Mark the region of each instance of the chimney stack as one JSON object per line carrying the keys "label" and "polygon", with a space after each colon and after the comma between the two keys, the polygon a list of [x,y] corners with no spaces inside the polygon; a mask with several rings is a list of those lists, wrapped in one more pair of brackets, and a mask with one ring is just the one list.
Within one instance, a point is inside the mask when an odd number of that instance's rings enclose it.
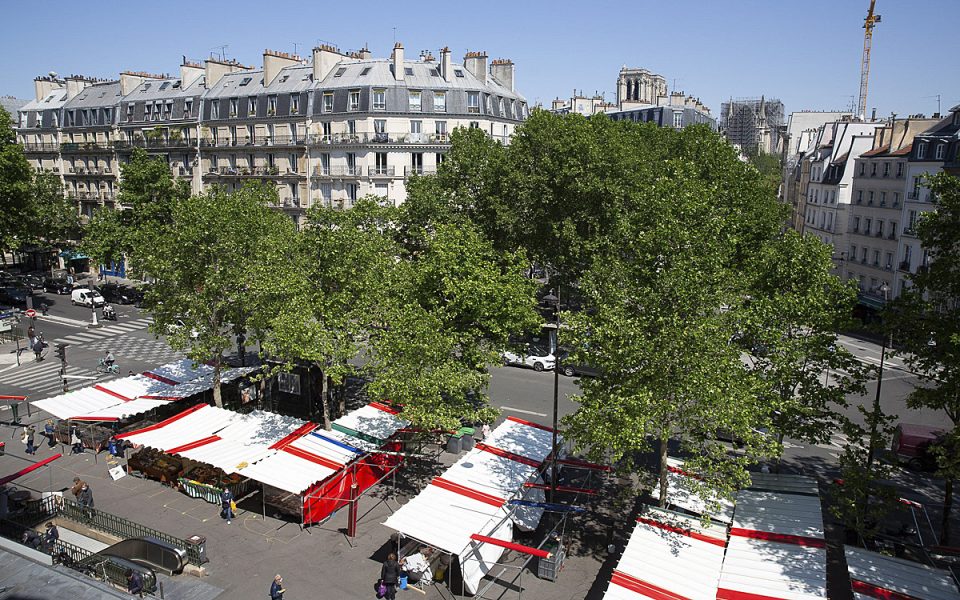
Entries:
{"label": "chimney stack", "polygon": [[488,55],[482,51],[477,52],[467,52],[464,57],[464,66],[475,78],[484,83],[486,82],[487,70],[487,61]]}
{"label": "chimney stack", "polygon": [[93,81],[92,79],[81,76],[71,76],[66,79],[66,87],[68,100],[75,97],[86,87],[90,85]]}
{"label": "chimney stack", "polygon": [[313,78],[315,82],[323,81],[339,62],[343,57],[339,49],[331,45],[321,44],[313,49]]}
{"label": "chimney stack", "polygon": [[403,46],[400,42],[396,42],[392,54],[392,63],[395,80],[400,81],[404,80],[404,50]]}
{"label": "chimney stack", "polygon": [[210,58],[205,60],[205,88],[209,90],[216,85],[225,74],[241,71],[250,70],[250,67],[245,66],[234,60],[222,60]]}
{"label": "chimney stack", "polygon": [[372,56],[371,52],[366,45],[358,53],[358,57],[362,60],[369,60]]}
{"label": "chimney stack", "polygon": [[302,64],[302,59],[297,55],[273,50],[265,49],[263,55],[264,87],[269,86],[276,78],[282,69],[290,66],[294,66]]}
{"label": "chimney stack", "polygon": [[492,61],[491,76],[499,83],[510,91],[514,91],[514,63],[509,59],[496,59]]}
{"label": "chimney stack", "polygon": [[446,82],[450,82],[453,76],[451,58],[451,53],[448,47],[444,47],[440,52],[441,58],[441,67],[440,71],[442,77]]}
{"label": "chimney stack", "polygon": [[191,85],[201,77],[204,73],[204,69],[199,62],[188,61],[184,55],[180,69],[181,89],[185,89]]}
{"label": "chimney stack", "polygon": [[57,89],[63,89],[64,85],[64,81],[56,79],[52,76],[41,76],[34,79],[35,87],[35,100],[40,101],[53,91]]}

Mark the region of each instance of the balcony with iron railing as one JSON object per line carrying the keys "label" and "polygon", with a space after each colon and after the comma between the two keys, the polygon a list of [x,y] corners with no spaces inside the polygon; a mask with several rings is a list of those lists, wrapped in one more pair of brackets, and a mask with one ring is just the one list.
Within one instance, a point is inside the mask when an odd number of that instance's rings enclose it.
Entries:
{"label": "balcony with iron railing", "polygon": [[369,176],[373,178],[382,177],[395,177],[395,166],[376,166],[368,168],[368,172]]}
{"label": "balcony with iron railing", "polygon": [[282,170],[275,166],[237,167],[222,166],[217,168],[210,167],[204,174],[205,177],[288,177],[298,178],[306,176],[302,173],[286,170]]}
{"label": "balcony with iron railing", "polygon": [[66,197],[70,199],[91,202],[114,202],[116,199],[116,193],[106,192],[76,191],[78,192],[67,192]]}
{"label": "balcony with iron railing", "polygon": [[57,142],[27,142],[22,144],[25,153],[54,153],[60,151],[60,144]]}
{"label": "balcony with iron railing", "polygon": [[201,138],[200,143],[201,148],[262,147],[279,147],[302,146],[306,145],[306,136],[280,136],[265,136],[253,137],[239,136],[235,138],[230,137],[214,139],[210,138]]}
{"label": "balcony with iron railing", "polygon": [[60,149],[61,153],[67,154],[76,153],[101,152],[112,152],[114,148],[114,142],[110,141],[106,142],[65,142],[61,144]]}
{"label": "balcony with iron railing", "polygon": [[415,167],[409,166],[405,168],[405,176],[418,175],[431,175],[436,173],[436,168]]}
{"label": "balcony with iron railing", "polygon": [[308,139],[308,143],[315,146],[338,145],[387,144],[422,145],[445,145],[450,143],[449,134],[432,134],[403,132],[405,133],[357,133],[353,134],[343,133],[324,135],[312,134]]}
{"label": "balcony with iron railing", "polygon": [[178,137],[161,138],[145,137],[135,137],[131,139],[125,139],[116,141],[114,145],[116,149],[122,151],[131,150],[135,148],[154,149],[192,148],[196,146],[197,140],[192,138],[184,137]]}
{"label": "balcony with iron railing", "polygon": [[113,176],[114,174],[110,167],[67,167],[65,175],[68,176]]}

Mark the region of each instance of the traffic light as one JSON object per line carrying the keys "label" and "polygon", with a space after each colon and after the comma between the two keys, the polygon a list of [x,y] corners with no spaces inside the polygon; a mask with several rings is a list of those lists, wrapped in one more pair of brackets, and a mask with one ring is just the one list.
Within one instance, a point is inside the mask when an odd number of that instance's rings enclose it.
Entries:
{"label": "traffic light", "polygon": [[67,344],[57,344],[55,354],[60,361],[66,364],[66,352]]}

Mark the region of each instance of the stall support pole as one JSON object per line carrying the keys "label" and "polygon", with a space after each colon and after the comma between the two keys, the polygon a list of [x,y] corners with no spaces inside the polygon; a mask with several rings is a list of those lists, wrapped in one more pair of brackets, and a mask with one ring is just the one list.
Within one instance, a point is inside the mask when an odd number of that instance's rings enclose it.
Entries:
{"label": "stall support pole", "polygon": [[356,537],[358,514],[358,502],[359,490],[355,474],[350,488],[348,517],[347,532],[347,536],[352,538]]}
{"label": "stall support pole", "polygon": [[264,484],[261,483],[261,490],[262,512],[262,517],[265,523],[265,488]]}

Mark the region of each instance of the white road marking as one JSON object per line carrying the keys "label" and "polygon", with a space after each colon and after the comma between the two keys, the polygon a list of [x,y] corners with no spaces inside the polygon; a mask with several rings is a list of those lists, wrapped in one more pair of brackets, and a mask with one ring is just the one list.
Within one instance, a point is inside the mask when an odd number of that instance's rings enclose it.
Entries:
{"label": "white road marking", "polygon": [[503,406],[501,410],[504,410],[524,414],[542,417],[546,417],[548,414],[531,411],[521,409],[507,406]]}

